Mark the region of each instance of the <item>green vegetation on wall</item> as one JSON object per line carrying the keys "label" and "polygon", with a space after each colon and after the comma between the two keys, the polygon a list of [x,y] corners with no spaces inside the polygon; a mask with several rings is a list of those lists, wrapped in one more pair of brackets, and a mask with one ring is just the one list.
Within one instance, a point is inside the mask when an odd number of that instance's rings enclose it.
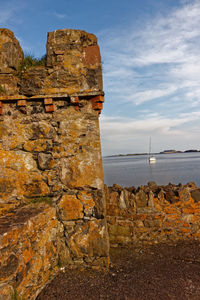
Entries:
{"label": "green vegetation on wall", "polygon": [[40,58],[36,58],[32,55],[25,55],[24,59],[21,65],[19,66],[18,71],[21,72],[19,71],[24,71],[29,68],[31,67],[44,66],[45,66],[46,62],[46,55],[45,55]]}

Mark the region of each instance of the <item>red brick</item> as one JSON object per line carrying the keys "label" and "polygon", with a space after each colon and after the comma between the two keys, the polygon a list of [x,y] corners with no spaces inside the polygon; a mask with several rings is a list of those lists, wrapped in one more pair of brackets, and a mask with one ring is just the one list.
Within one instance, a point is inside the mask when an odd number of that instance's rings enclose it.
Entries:
{"label": "red brick", "polygon": [[51,98],[45,98],[44,100],[44,104],[47,105],[53,104],[53,99]]}
{"label": "red brick", "polygon": [[94,97],[90,100],[93,102],[104,102],[104,96],[100,95]]}
{"label": "red brick", "polygon": [[93,109],[96,110],[102,110],[103,106],[104,105],[100,102],[96,102],[98,103],[93,103],[92,106]]}
{"label": "red brick", "polygon": [[89,46],[84,49],[83,63],[85,64],[92,65],[101,63],[101,57],[99,47],[98,45],[91,45],[93,46]]}
{"label": "red brick", "polygon": [[54,112],[54,105],[53,104],[51,105],[46,105],[45,108],[46,112]]}
{"label": "red brick", "polygon": [[2,113],[2,107],[0,107],[0,116]]}
{"label": "red brick", "polygon": [[26,106],[27,102],[26,104],[26,100],[18,100],[17,102],[17,106]]}

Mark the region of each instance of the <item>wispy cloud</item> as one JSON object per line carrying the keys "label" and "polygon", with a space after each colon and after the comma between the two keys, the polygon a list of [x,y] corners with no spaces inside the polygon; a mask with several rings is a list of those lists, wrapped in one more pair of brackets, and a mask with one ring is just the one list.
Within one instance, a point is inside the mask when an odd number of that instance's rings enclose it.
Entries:
{"label": "wispy cloud", "polygon": [[[104,81],[105,90],[114,106],[118,105],[118,111],[121,104],[123,118],[114,121],[109,117],[105,118],[101,124],[105,153],[110,146],[109,140],[113,140],[114,134],[118,135],[118,140],[124,141],[124,137],[131,138],[131,136],[144,137],[153,133],[158,139],[166,138],[169,143],[170,139],[177,145],[183,145],[189,137],[190,143],[198,144],[197,132],[200,133],[195,122],[199,122],[200,116],[198,109],[200,102],[200,61],[199,57],[200,49],[200,29],[199,25],[200,15],[200,1],[183,1],[179,7],[151,19],[141,21],[140,28],[136,28],[134,24],[128,28],[119,29],[106,32],[106,37],[103,41]],[[143,115],[138,112],[140,107],[149,111],[149,115]],[[125,107],[127,104],[127,109],[128,119],[126,116]],[[149,116],[156,112],[158,114],[153,117]],[[130,141],[130,148],[135,143]],[[110,111],[104,111],[109,116]],[[133,112],[131,116],[131,104]],[[111,108],[112,104],[107,107]],[[186,131],[188,135],[186,138]]]}
{"label": "wispy cloud", "polygon": [[[186,88],[190,90],[191,86],[188,86],[188,80],[192,80],[196,82],[196,86],[199,86],[200,80],[200,62],[199,58],[200,38],[200,30],[199,26],[200,14],[200,3],[194,2],[191,4],[186,4],[165,17],[160,16],[142,26],[139,30],[135,28],[127,30],[107,33],[108,38],[105,42],[104,46],[103,57],[105,64],[104,70],[105,82],[105,88],[115,90],[116,84],[121,89],[124,99],[128,99],[135,104],[139,104],[138,98],[130,99],[129,94],[134,93],[141,95],[140,99],[141,103],[143,94],[145,101],[152,100],[159,97],[166,96],[168,90],[170,95],[178,89]],[[154,81],[153,85],[155,89],[149,88],[149,81]],[[193,81],[192,89],[196,88]],[[177,88],[171,88],[173,84]]]}
{"label": "wispy cloud", "polygon": [[57,18],[60,19],[64,19],[69,18],[69,16],[65,14],[58,12],[53,12],[52,15]]}

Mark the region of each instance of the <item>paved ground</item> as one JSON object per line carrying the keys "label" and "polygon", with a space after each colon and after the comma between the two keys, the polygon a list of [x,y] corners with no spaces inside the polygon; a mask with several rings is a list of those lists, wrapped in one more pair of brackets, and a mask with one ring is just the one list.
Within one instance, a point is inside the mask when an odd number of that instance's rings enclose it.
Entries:
{"label": "paved ground", "polygon": [[95,299],[146,300],[200,300],[200,242],[181,242],[169,245],[164,244],[152,246],[135,247],[123,249],[111,249],[111,256],[112,264],[108,272],[71,270],[60,274],[42,291],[36,300],[74,300],[78,299],[83,300]]}

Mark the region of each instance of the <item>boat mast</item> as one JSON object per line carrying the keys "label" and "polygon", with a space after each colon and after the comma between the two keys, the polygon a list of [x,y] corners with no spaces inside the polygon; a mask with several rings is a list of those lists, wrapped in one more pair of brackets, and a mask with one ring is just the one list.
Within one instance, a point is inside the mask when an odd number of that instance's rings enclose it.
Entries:
{"label": "boat mast", "polygon": [[151,155],[151,138],[150,136],[149,147],[149,158]]}

